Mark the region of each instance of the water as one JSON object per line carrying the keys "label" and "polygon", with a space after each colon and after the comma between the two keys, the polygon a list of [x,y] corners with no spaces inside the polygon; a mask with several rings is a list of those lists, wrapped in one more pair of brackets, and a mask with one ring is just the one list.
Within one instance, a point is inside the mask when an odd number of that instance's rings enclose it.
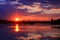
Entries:
{"label": "water", "polygon": [[56,28],[52,28],[52,25],[46,24],[40,24],[28,25],[30,24],[26,25],[14,24],[0,24],[0,40],[59,40],[60,38],[60,30],[59,32],[60,29]]}

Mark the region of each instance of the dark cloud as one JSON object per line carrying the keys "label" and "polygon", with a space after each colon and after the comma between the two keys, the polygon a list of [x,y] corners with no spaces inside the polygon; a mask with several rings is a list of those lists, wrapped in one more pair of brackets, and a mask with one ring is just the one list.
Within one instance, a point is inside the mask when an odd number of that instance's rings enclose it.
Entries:
{"label": "dark cloud", "polygon": [[48,4],[53,5],[54,8],[60,8],[60,0],[46,0]]}
{"label": "dark cloud", "polygon": [[20,0],[18,1],[22,2],[26,4],[29,4],[30,2],[30,4],[34,2],[36,2],[47,3],[47,2],[51,4],[60,4],[60,0]]}
{"label": "dark cloud", "polygon": [[49,3],[55,5],[60,5],[60,0],[45,0]]}
{"label": "dark cloud", "polygon": [[14,0],[4,0],[7,1],[16,1]]}
{"label": "dark cloud", "polygon": [[19,0],[19,2],[25,4],[29,5],[34,3],[35,2],[39,2],[43,5],[44,4],[53,5],[53,7],[57,7],[58,8],[59,7],[60,9],[60,0]]}
{"label": "dark cloud", "polygon": [[45,0],[19,0],[19,2],[23,3],[28,5],[33,3],[34,2],[46,3]]}

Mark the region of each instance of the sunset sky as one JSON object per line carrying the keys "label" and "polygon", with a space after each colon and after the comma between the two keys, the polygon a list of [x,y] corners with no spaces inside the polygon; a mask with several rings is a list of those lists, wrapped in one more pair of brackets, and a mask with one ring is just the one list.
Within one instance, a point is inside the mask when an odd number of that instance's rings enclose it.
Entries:
{"label": "sunset sky", "polygon": [[44,21],[52,19],[50,18],[56,19],[60,18],[60,0],[0,0],[0,19],[9,20],[15,20],[13,19],[17,18],[25,20],[30,20],[39,21],[43,20]]}

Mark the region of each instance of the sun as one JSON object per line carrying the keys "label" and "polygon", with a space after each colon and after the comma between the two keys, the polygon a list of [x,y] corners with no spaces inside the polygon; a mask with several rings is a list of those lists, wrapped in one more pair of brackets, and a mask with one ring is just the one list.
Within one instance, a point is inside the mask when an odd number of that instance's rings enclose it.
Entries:
{"label": "sun", "polygon": [[17,21],[19,21],[19,18],[14,19]]}
{"label": "sun", "polygon": [[20,18],[16,17],[18,18],[13,19],[18,22],[19,21],[24,21],[22,20],[24,19]]}

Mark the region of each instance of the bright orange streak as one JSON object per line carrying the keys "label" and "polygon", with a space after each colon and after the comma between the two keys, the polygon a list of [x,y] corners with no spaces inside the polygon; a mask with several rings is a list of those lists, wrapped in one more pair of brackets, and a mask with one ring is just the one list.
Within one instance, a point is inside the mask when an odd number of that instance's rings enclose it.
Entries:
{"label": "bright orange streak", "polygon": [[18,32],[19,30],[18,24],[16,24],[16,28],[15,31]]}

